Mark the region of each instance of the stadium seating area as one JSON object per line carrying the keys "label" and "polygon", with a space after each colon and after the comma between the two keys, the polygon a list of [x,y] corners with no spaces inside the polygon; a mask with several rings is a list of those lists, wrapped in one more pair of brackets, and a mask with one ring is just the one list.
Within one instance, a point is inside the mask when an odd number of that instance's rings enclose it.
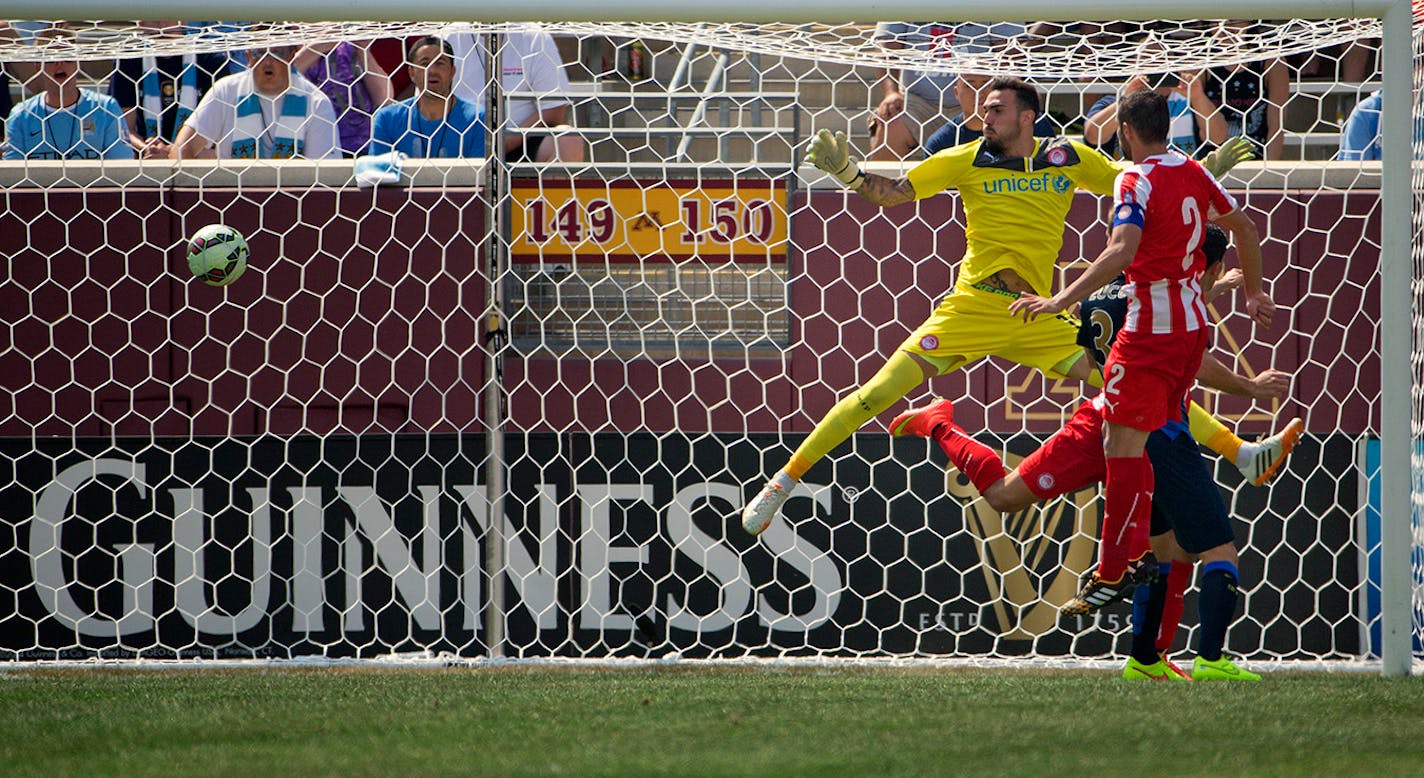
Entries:
{"label": "stadium seating area", "polygon": [[[817,128],[843,129],[860,149],[869,148],[868,115],[876,96],[876,68],[710,49],[687,43],[646,40],[646,77],[635,81],[627,78],[628,39],[562,36],[557,40],[572,86],[576,122],[590,145],[593,162],[664,162],[783,163],[799,156],[793,150],[801,139]],[[1339,146],[1341,128],[1353,105],[1379,87],[1374,46],[1378,41],[1366,41],[1368,77],[1362,84],[1337,80],[1340,63],[1325,57],[1324,66],[1301,57],[1288,61],[1292,94],[1283,111],[1286,160],[1320,160],[1332,158]],[[1083,115],[1096,97],[1116,91],[1118,84],[1102,81],[1094,83],[1065,82],[1039,85],[1046,94],[1049,113],[1070,134],[1081,133]],[[114,65],[111,59],[82,62],[83,86],[103,90]],[[11,80],[11,98],[16,104],[26,96],[21,86]]]}

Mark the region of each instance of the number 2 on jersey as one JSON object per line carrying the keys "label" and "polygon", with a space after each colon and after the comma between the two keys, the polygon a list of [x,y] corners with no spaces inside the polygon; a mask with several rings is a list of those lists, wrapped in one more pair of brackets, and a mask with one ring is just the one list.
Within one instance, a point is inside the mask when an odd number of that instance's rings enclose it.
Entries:
{"label": "number 2 on jersey", "polygon": [[1119,391],[1117,385],[1123,377],[1125,373],[1125,367],[1120,363],[1116,362],[1109,366],[1110,375],[1104,386],[1104,392],[1110,394],[1117,395]]}
{"label": "number 2 on jersey", "polygon": [[1202,241],[1204,232],[1204,225],[1200,208],[1195,197],[1186,197],[1182,202],[1182,216],[1184,225],[1191,228],[1185,255],[1182,261],[1183,271],[1191,268],[1195,251]]}

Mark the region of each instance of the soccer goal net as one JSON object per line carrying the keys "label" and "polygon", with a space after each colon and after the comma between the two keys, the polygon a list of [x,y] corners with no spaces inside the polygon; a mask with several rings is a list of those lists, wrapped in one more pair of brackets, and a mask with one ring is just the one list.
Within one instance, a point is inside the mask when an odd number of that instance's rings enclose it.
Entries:
{"label": "soccer goal net", "polygon": [[[1381,637],[1381,306],[1380,22],[1377,18],[880,24],[9,22],[0,41],[9,111],[0,198],[0,660],[365,657],[414,652],[462,657],[853,657],[1083,659],[1123,655],[1131,603],[1068,620],[1058,613],[1095,561],[1101,498],[1096,486],[1011,516],[994,512],[930,442],[888,436],[888,416],[933,395],[955,399],[956,421],[1015,463],[1060,428],[1090,388],[997,358],[974,360],[922,386],[815,462],[764,535],[745,535],[737,514],[836,402],[870,379],[951,288],[966,245],[965,209],[954,192],[882,210],[801,161],[807,140],[820,129],[845,132],[866,169],[896,178],[934,149],[977,138],[976,88],[989,76],[1022,76],[1038,89],[1044,111],[1037,133],[1078,139],[1117,155],[1110,97],[1141,88],[1168,94],[1177,148],[1199,156],[1231,135],[1246,134],[1260,157],[1224,177],[1263,235],[1266,283],[1280,309],[1273,328],[1253,329],[1236,294],[1213,302],[1214,354],[1248,379],[1275,368],[1293,376],[1286,398],[1256,400],[1198,390],[1195,399],[1245,440],[1272,435],[1300,416],[1306,432],[1269,484],[1253,486],[1234,462],[1207,452],[1239,542],[1242,599],[1226,648],[1253,662],[1378,660]],[[1066,218],[1054,285],[1073,279],[1105,244],[1104,198],[1080,191]],[[189,271],[190,236],[219,222],[247,238],[247,270],[228,286],[207,285]],[[1421,135],[1383,153],[1392,165],[1414,164],[1413,340],[1421,341]],[[1412,523],[1411,629],[1416,660],[1424,627],[1424,528]],[[1195,596],[1190,589],[1173,651],[1195,647]],[[1411,366],[1412,440],[1421,432],[1419,347]],[[1421,37],[1415,29],[1413,116],[1420,116]],[[1070,186],[1052,173],[1023,177],[1024,186]]]}

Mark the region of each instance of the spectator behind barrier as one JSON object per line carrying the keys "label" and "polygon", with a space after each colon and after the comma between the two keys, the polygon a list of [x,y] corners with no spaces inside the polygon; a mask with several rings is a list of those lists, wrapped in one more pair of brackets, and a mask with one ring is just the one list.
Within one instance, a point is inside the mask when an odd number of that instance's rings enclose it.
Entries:
{"label": "spectator behind barrier", "polygon": [[[121,110],[113,98],[93,90],[81,89],[78,84],[79,66],[77,60],[46,61],[38,66],[27,86],[36,93],[13,108],[7,122],[7,140],[3,156],[7,159],[131,159],[135,155],[122,130]],[[74,37],[72,31],[52,27],[38,34],[39,42]]]}
{"label": "spectator behind barrier", "polygon": [[[505,114],[504,128],[547,128],[547,132],[526,134],[503,132],[503,151],[507,162],[534,161],[582,162],[585,157],[584,143],[568,122],[570,85],[554,39],[546,31],[520,30],[501,35],[500,58],[502,69],[501,87],[506,93],[516,91],[542,93],[538,99],[510,99]],[[484,92],[486,52],[480,37],[469,33],[456,33],[447,37],[454,51],[457,70],[453,94],[484,110],[485,102]]]}
{"label": "spectator behind barrier", "polygon": [[447,42],[433,36],[419,39],[411,47],[407,56],[411,80],[418,85],[417,94],[409,99],[386,106],[378,111],[372,121],[372,136],[368,151],[372,154],[381,154],[396,150],[413,157],[484,157],[486,131],[477,106],[451,94],[457,71],[452,46]]}
{"label": "spectator behind barrier", "polygon": [[[227,74],[228,62],[226,55],[220,52],[169,56],[149,56],[121,59],[111,78],[109,90],[123,111],[126,139],[141,158],[166,158],[178,131],[216,80]],[[176,37],[184,34],[181,21],[139,21],[140,27],[161,37]]]}
{"label": "spectator behind barrier", "polygon": [[[1154,91],[1166,97],[1171,118],[1167,140],[1169,144],[1187,156],[1199,157],[1228,140],[1226,119],[1206,95],[1204,80],[1199,72],[1161,75]],[[1118,150],[1117,131],[1118,125],[1116,95],[1107,95],[1100,99],[1090,108],[1083,132],[1085,142],[1110,155],[1116,155]],[[1148,77],[1139,75],[1128,81],[1121,92],[1125,95],[1150,89]]]}
{"label": "spectator behind barrier", "polygon": [[[1290,95],[1290,77],[1283,59],[1261,61],[1209,68],[1205,73],[1203,89],[1207,97],[1220,111],[1227,121],[1227,137],[1243,135],[1252,141],[1259,159],[1280,160],[1284,149],[1284,135],[1282,121],[1282,109]],[[1226,30],[1249,31],[1251,22],[1236,20],[1226,22]]]}
{"label": "spectator behind barrier", "polygon": [[1340,147],[1336,156],[1337,160],[1380,160],[1382,153],[1382,141],[1380,132],[1381,92],[1377,90],[1353,107],[1342,133]]}
{"label": "spectator behind barrier", "polygon": [[170,158],[297,158],[320,159],[340,156],[334,112],[329,99],[307,79],[290,68],[296,47],[284,46],[268,49],[251,49],[246,52],[249,70],[219,79],[202,99],[180,131],[170,151]]}
{"label": "spectator behind barrier", "polygon": [[[19,41],[28,45],[33,45],[39,33],[52,27],[63,27],[65,23],[59,22],[52,25],[46,22],[33,20],[14,20],[10,21],[0,21],[0,37]],[[39,63],[31,61],[11,61],[2,64],[7,77],[25,89],[30,85],[32,77],[38,69]]]}
{"label": "spectator behind barrier", "polygon": [[[908,158],[915,150],[927,145],[929,137],[943,121],[953,122],[957,106],[960,117],[969,112],[959,100],[958,80],[953,73],[890,69],[880,69],[882,97],[873,110],[870,124],[871,142],[870,160],[890,161]],[[983,53],[1011,38],[1025,34],[1023,24],[1008,22],[985,25],[974,23],[933,22],[879,22],[873,37],[880,46],[889,49],[913,49],[938,58],[970,53]]]}
{"label": "spectator behind barrier", "polygon": [[371,119],[376,111],[390,102],[391,86],[386,71],[374,60],[369,47],[370,41],[330,43],[305,46],[297,54],[292,65],[315,85],[331,100],[337,120],[340,147],[347,156],[356,156],[363,153],[371,137]]}

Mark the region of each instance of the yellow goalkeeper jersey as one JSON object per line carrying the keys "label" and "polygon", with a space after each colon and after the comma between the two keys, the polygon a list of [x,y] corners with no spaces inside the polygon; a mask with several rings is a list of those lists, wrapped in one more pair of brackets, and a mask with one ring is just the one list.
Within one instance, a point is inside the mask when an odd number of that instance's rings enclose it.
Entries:
{"label": "yellow goalkeeper jersey", "polygon": [[1041,297],[1052,294],[1053,271],[1061,251],[1066,218],[1077,187],[1102,195],[1112,195],[1114,180],[1123,167],[1100,152],[1080,142],[1064,138],[1037,138],[1033,157],[998,157],[982,149],[982,139],[945,149],[912,168],[908,174],[918,200],[927,198],[947,189],[956,187],[965,206],[967,249],[958,273],[957,285],[969,286],[1007,268],[1019,274]]}

